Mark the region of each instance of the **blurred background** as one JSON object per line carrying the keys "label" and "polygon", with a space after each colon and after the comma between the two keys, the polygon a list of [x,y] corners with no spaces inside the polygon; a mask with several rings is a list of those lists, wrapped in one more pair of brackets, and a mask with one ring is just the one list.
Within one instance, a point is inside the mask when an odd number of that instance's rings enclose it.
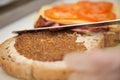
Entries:
{"label": "blurred background", "polygon": [[52,3],[53,1],[57,1],[55,0],[0,0],[0,27],[2,27],[14,21],[16,21],[16,20],[21,18],[33,12],[38,10],[43,5]]}
{"label": "blurred background", "polygon": [[[0,28],[7,25],[7,24],[12,23],[12,22],[17,20],[33,12],[38,10],[39,8],[40,10],[40,7],[46,4],[49,4],[55,2],[74,2],[78,0],[0,0]],[[110,1],[114,2],[118,4],[120,4],[120,0],[90,0],[93,1]]]}

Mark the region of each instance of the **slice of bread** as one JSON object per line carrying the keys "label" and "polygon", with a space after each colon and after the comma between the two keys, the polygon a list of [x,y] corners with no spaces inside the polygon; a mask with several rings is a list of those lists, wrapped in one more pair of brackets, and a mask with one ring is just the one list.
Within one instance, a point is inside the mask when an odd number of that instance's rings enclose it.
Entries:
{"label": "slice of bread", "polygon": [[98,48],[103,48],[104,46],[104,37],[103,33],[93,33],[89,35],[81,35],[79,34],[77,38],[76,42],[83,42],[83,43],[87,49],[88,50],[90,50]]}
{"label": "slice of bread", "polygon": [[112,47],[118,45],[120,40],[120,32],[105,32],[104,35],[105,36],[104,41],[104,46],[107,47]]}
{"label": "slice of bread", "polygon": [[[80,24],[89,22],[91,21],[83,20],[63,20],[65,19],[61,20],[57,20],[51,19],[44,15],[45,10],[52,8],[54,6],[48,5],[44,6],[37,12],[37,13],[35,17],[34,27],[36,25],[38,21],[40,16],[42,16],[44,19],[55,22],[62,24]],[[116,14],[116,18],[120,18],[120,14],[119,9],[120,9],[118,4],[114,3],[113,2],[113,7],[112,12]],[[113,25],[115,26],[108,26],[110,29],[110,31],[114,31],[118,30],[118,25]],[[120,32],[120,27],[119,30]]]}
{"label": "slice of bread", "polygon": [[[64,19],[62,20],[55,20],[48,17],[44,15],[45,10],[50,9],[53,7],[55,7],[50,5],[46,5],[41,8],[40,9],[37,13],[35,17],[35,25],[38,19],[39,19],[40,15],[47,20],[54,21],[58,23],[65,24],[77,24],[89,22],[91,21],[83,20],[67,20],[69,19],[65,20]],[[113,7],[112,12],[115,13],[117,18],[120,18],[120,14],[119,9],[120,9],[118,4],[117,3],[113,3]]]}
{"label": "slice of bread", "polygon": [[54,21],[58,23],[65,24],[71,24],[84,23],[88,22],[90,21],[78,20],[54,20],[49,18],[44,15],[44,11],[53,7],[51,6],[47,5],[49,6],[45,5],[47,6],[43,6],[37,13],[35,17],[35,23],[34,21],[35,25],[38,19],[39,19],[40,15],[47,20]]}
{"label": "slice of bread", "polygon": [[[43,61],[31,59],[28,58],[23,55],[22,56],[16,48],[15,45],[16,41],[20,35],[16,37],[14,37],[12,38],[7,40],[3,43],[0,46],[0,60],[1,66],[5,71],[8,74],[12,76],[20,79],[29,80],[68,80],[69,75],[73,72],[75,72],[67,66],[63,60],[57,61]],[[75,42],[78,44],[81,43],[83,43],[79,45],[84,45],[87,49],[88,50],[99,48],[103,48],[104,46],[104,35],[101,33],[97,33],[93,35],[85,35],[75,34],[73,35],[77,35]],[[72,36],[72,35],[67,33],[66,35],[68,35]],[[36,50],[38,49],[33,49]],[[30,34],[32,34],[31,32]],[[24,38],[23,40],[25,40]],[[67,39],[66,41],[68,41]],[[29,52],[28,54],[30,54]],[[52,54],[51,52],[50,54]]]}

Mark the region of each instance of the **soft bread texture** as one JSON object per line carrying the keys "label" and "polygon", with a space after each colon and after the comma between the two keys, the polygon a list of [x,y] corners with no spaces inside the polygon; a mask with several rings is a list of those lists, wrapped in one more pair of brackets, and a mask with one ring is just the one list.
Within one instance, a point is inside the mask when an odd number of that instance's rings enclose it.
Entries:
{"label": "soft bread texture", "polygon": [[[75,72],[67,66],[64,61],[47,62],[47,61],[45,62],[29,59],[19,54],[16,50],[14,46],[15,42],[15,41],[17,37],[15,37],[10,39],[9,39],[5,41],[5,42],[1,44],[0,49],[0,60],[2,68],[10,75],[17,78],[27,80],[68,80],[69,75],[73,72]],[[97,34],[95,35],[97,36],[82,36],[81,38],[85,37],[89,37],[89,39],[85,40],[86,39],[82,39],[90,46],[88,48],[92,47],[91,49],[101,48],[104,47],[104,38],[103,34],[99,33]],[[77,40],[75,41],[79,42],[82,40]],[[94,45],[91,45],[91,43],[92,41]],[[80,36],[79,37],[80,39]]]}
{"label": "soft bread texture", "polygon": [[103,33],[93,33],[89,35],[82,35],[82,37],[79,33],[76,41],[77,42],[83,42],[83,43],[87,49],[88,50],[90,50],[98,48],[103,48],[104,46],[104,37]]}
{"label": "soft bread texture", "polygon": [[104,35],[105,39],[104,37],[104,46],[107,47],[112,47],[118,45],[120,40],[120,32],[105,32]]}

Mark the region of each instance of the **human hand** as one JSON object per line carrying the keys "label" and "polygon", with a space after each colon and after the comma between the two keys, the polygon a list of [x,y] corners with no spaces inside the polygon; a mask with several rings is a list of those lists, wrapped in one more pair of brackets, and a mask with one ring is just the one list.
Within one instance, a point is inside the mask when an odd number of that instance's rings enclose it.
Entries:
{"label": "human hand", "polygon": [[110,49],[98,50],[93,51],[89,51],[83,52],[83,54],[78,53],[74,54],[70,54],[66,56],[65,56],[64,60],[65,60],[68,66],[74,70],[76,71],[69,77],[69,80],[120,80],[120,49],[116,48],[118,49],[111,48]]}

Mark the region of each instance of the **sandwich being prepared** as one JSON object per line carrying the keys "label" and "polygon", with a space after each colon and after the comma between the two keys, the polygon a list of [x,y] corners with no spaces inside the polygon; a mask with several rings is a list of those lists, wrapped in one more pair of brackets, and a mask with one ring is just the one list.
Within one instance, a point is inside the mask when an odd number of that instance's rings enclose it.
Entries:
{"label": "sandwich being prepared", "polygon": [[[50,26],[58,26],[72,24],[77,24],[91,22],[96,22],[110,20],[116,19],[120,17],[119,12],[119,10],[118,5],[116,5],[110,2],[101,1],[96,2],[88,1],[78,1],[80,2],[65,4],[60,4],[53,6],[46,6],[42,7],[38,13],[35,18],[35,23],[34,27],[36,28]],[[113,38],[113,39],[117,37],[119,40],[120,28],[118,24],[114,25],[102,26],[91,27],[87,26],[85,27],[75,28],[71,30],[77,32],[81,34],[85,34],[90,35],[90,34],[102,32],[104,35],[106,40],[107,35],[108,36]],[[108,41],[111,43],[109,44],[105,43],[105,46],[114,46],[118,40],[114,40],[110,39],[112,41]]]}
{"label": "sandwich being prepared", "polygon": [[[70,30],[72,29],[58,30],[52,30],[54,31],[48,30],[36,31],[30,32],[26,32],[18,34],[18,36],[13,37],[7,40],[0,45],[0,62],[1,66],[6,73],[12,76],[20,79],[29,80],[68,80],[69,75],[75,71],[71,69],[71,68],[67,66],[63,59],[66,54],[69,54],[73,52],[80,52],[102,48],[108,47],[115,46],[117,45],[119,40],[119,35],[117,34],[120,34],[118,25],[110,25],[106,26],[96,27],[92,28],[88,26],[86,27],[77,28]],[[62,4],[58,5],[49,7],[43,7],[37,15],[36,14],[35,28],[42,27],[48,27],[65,25],[72,24],[88,22],[96,22],[100,21],[116,19],[117,17],[117,11],[113,11],[113,9],[114,5],[112,3],[108,2],[97,2],[85,1],[81,1],[76,3]]]}

